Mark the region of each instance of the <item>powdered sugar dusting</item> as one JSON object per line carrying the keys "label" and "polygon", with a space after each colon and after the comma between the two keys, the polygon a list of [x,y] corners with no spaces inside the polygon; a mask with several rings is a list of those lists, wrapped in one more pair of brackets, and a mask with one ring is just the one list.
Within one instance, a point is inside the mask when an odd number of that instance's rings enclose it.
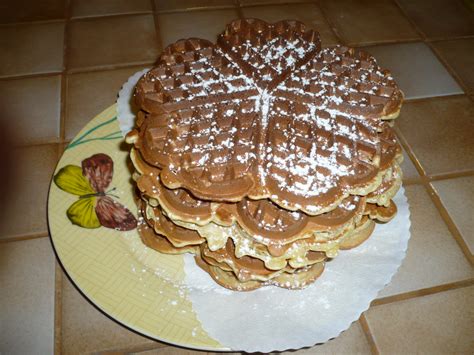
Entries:
{"label": "powdered sugar dusting", "polygon": [[[229,46],[214,46],[201,48],[190,54],[180,54],[167,59],[166,69],[155,73],[151,81],[158,81],[169,109],[169,114],[151,134],[154,144],[163,156],[162,164],[178,174],[184,169],[198,181],[227,181],[257,174],[260,186],[265,187],[269,181],[274,181],[278,189],[297,196],[310,197],[324,195],[341,186],[341,179],[359,174],[358,165],[377,167],[379,116],[378,110],[393,94],[395,85],[391,77],[381,70],[370,57],[355,54],[345,47],[318,50],[316,42],[304,40],[301,34],[295,32],[292,36],[275,36],[256,45],[253,39],[228,39]],[[171,81],[168,68],[172,68],[174,73]],[[375,119],[367,119],[371,114]]]}

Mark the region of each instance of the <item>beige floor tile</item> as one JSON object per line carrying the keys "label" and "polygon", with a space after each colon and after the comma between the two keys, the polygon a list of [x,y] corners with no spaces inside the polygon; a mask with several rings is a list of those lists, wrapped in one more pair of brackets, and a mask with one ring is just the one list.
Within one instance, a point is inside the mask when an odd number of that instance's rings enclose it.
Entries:
{"label": "beige floor tile", "polygon": [[111,349],[130,348],[134,346],[149,344],[154,344],[158,346],[158,343],[135,333],[131,331],[107,317],[88,302],[84,296],[76,289],[65,275],[63,275],[62,304],[62,354],[70,354],[87,353]]}
{"label": "beige floor tile", "polygon": [[123,83],[133,74],[143,69],[143,67],[133,67],[123,69],[73,74],[68,75],[67,82],[66,116],[65,123],[65,135],[68,140],[73,138],[92,118],[111,105],[116,101],[117,95]]}
{"label": "beige floor tile", "polygon": [[58,144],[49,144],[47,145],[33,146],[15,149],[12,153],[14,162],[11,174],[11,182],[6,200],[6,205],[9,208],[4,208],[2,214],[0,221],[0,238],[24,235],[34,233],[47,233],[47,218],[46,213],[47,195],[50,182],[57,161],[58,151]]}
{"label": "beige floor tile", "polygon": [[269,22],[276,22],[281,20],[290,19],[301,21],[309,27],[318,31],[321,36],[322,45],[325,46],[335,45],[339,43],[319,8],[314,4],[289,4],[285,5],[278,5],[256,6],[242,8],[242,11],[245,17],[252,18],[259,18]]}
{"label": "beige floor tile", "polygon": [[[133,353],[133,355],[201,355],[212,354],[214,353],[209,353],[205,351],[192,350],[176,347],[171,346],[167,347],[162,348],[149,350],[141,352]],[[227,353],[227,352],[223,354],[227,354],[225,355],[237,354],[235,353]]]}
{"label": "beige floor tile", "polygon": [[398,2],[407,14],[425,34],[428,38],[439,37],[474,35],[474,16],[472,10],[469,9],[463,1],[441,0],[398,0]]}
{"label": "beige floor tile", "polygon": [[20,143],[44,142],[45,141],[51,142],[59,139],[60,103],[61,79],[60,75],[48,77],[31,78],[11,80],[4,80],[0,81],[0,107],[2,107],[2,113],[1,120],[10,124],[16,136],[15,140]]}
{"label": "beige floor tile", "polygon": [[294,3],[303,2],[306,0],[239,0],[240,4],[243,5],[248,6],[248,5],[267,4],[288,3]]}
{"label": "beige floor tile", "polygon": [[379,297],[383,297],[467,279],[474,277],[474,271],[470,265],[444,223],[425,189],[422,185],[413,185],[405,187],[410,209],[411,235],[406,256],[400,268],[388,286],[379,293]]}
{"label": "beige floor tile", "polygon": [[403,155],[404,159],[401,165],[402,170],[403,174],[403,182],[406,183],[412,183],[419,182],[420,180],[420,176],[416,168],[404,149],[403,150]]}
{"label": "beige floor tile", "polygon": [[[316,345],[310,348],[307,348],[294,351],[280,352],[271,354],[277,354],[288,355],[295,354],[299,355],[320,354],[369,354],[371,353],[369,344],[358,321],[353,323],[350,328],[342,333],[337,337],[323,344]],[[164,347],[166,348],[155,349],[137,353],[135,354],[144,355],[193,355],[206,354],[206,352],[189,350],[175,347]],[[212,352],[210,354],[222,354]],[[237,353],[225,353],[228,354],[239,354]]]}
{"label": "beige floor tile", "polygon": [[464,39],[432,42],[433,46],[437,49],[462,81],[471,93],[474,91],[474,72],[472,69],[474,66],[474,38],[467,38],[469,39]]}
{"label": "beige floor tile", "polygon": [[121,17],[110,17],[82,20],[72,21],[69,28],[68,49],[68,69],[72,69],[109,66],[109,65],[142,63],[155,61],[160,51],[158,47],[153,16],[151,15],[133,15]]}
{"label": "beige floor tile", "polygon": [[124,0],[72,0],[71,15],[73,18],[94,16],[99,16],[136,13],[147,12],[151,12],[152,8],[149,0],[136,0],[132,1]]}
{"label": "beige floor tile", "polygon": [[373,55],[381,66],[388,69],[392,72],[395,79],[404,93],[406,99],[410,99],[450,95],[463,93],[462,89],[427,45],[420,42],[410,43],[383,45],[364,47],[364,49]]}
{"label": "beige floor tile", "polygon": [[301,355],[334,354],[371,354],[370,348],[365,335],[358,321],[351,325],[351,327],[337,337],[323,344],[317,345],[313,347],[296,351],[283,352],[282,354],[289,355],[294,354]]}
{"label": "beige floor tile", "polygon": [[399,117],[395,124],[400,130],[422,165],[428,174],[435,174],[469,170],[474,169],[474,146],[471,141],[474,134],[474,124],[472,118],[474,114],[474,102],[466,97],[451,97],[415,102],[406,102]]}
{"label": "beige floor tile", "polygon": [[207,39],[213,42],[217,40],[217,35],[224,31],[226,25],[233,20],[238,18],[238,12],[234,9],[227,9],[223,10],[201,11],[177,13],[163,14],[158,15],[158,20],[163,46],[166,46],[180,39],[194,37]]}
{"label": "beige floor tile", "polygon": [[63,68],[64,22],[58,22],[56,23],[30,24],[0,27],[0,53],[0,77],[8,76],[54,72],[60,72]]}
{"label": "beige floor tile", "polygon": [[474,254],[474,199],[474,176],[467,176],[453,179],[431,182],[440,197],[443,204],[456,225],[469,248],[471,253]]}
{"label": "beige floor tile", "polygon": [[474,347],[473,327],[474,323],[474,286],[448,291],[427,296],[370,308],[367,314],[368,322],[378,348],[381,354],[472,354]]}
{"label": "beige floor tile", "polygon": [[54,320],[54,290],[55,270],[54,255],[49,238],[44,238],[0,244],[0,280],[1,290],[0,315],[0,353],[5,354],[53,354]]}
{"label": "beige floor tile", "polygon": [[0,23],[8,23],[45,20],[60,19],[64,19],[65,15],[65,0],[44,0],[40,1],[18,0],[4,0],[0,2]]}
{"label": "beige floor tile", "polygon": [[155,4],[155,7],[158,12],[165,11],[178,11],[191,9],[210,8],[214,8],[231,7],[235,6],[235,2],[232,0],[182,0],[178,1],[174,0],[154,0]]}
{"label": "beige floor tile", "polygon": [[357,44],[382,42],[400,40],[407,40],[419,38],[419,36],[408,21],[403,15],[397,6],[390,0],[375,1],[359,0],[348,0],[336,1],[326,0],[322,2],[328,18],[334,25],[338,33],[344,42],[351,45]]}

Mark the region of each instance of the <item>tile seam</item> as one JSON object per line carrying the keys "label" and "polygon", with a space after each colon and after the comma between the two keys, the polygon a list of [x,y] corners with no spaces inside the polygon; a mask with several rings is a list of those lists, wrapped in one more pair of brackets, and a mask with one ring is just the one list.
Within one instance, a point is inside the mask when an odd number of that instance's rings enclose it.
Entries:
{"label": "tile seam", "polygon": [[233,0],[238,16],[241,19],[245,19],[245,17],[243,13],[242,6],[239,0]]}
{"label": "tile seam", "polygon": [[[66,0],[65,5],[65,22],[63,46],[63,70],[61,76],[61,89],[60,108],[61,112],[60,121],[60,136],[61,144],[58,146],[57,163],[60,159],[62,154],[65,136],[65,130],[67,110],[67,90],[68,82],[67,69],[69,64],[68,61],[69,39],[69,28],[71,13],[71,0]],[[58,355],[62,353],[62,270],[55,253],[55,266],[54,301],[54,332],[53,349],[55,355]]]}
{"label": "tile seam", "polygon": [[[158,15],[157,14],[155,2],[154,0],[150,0],[150,2],[153,14],[153,19],[155,31],[156,39],[156,43],[158,47],[159,51],[161,51],[164,49],[163,46],[163,42],[161,36],[161,32],[158,19],[157,17]],[[161,54],[162,53],[158,54],[161,55]]]}
{"label": "tile seam", "polygon": [[54,317],[54,355],[60,355],[62,351],[62,282],[62,269],[57,260],[55,260],[55,286]]}
{"label": "tile seam", "polygon": [[429,182],[435,182],[445,180],[455,179],[457,178],[473,176],[474,174],[474,170],[468,170],[464,171],[460,171],[456,172],[444,173],[434,174],[428,175]]}
{"label": "tile seam", "polygon": [[337,27],[331,20],[329,16],[328,16],[324,7],[321,3],[320,0],[313,0],[312,3],[315,4],[320,11],[322,15],[322,16],[327,23],[331,31],[337,40],[337,41],[343,45],[347,45],[340,33],[338,32]]}
{"label": "tile seam", "polygon": [[443,98],[457,98],[469,96],[465,92],[463,93],[459,93],[443,95],[423,97],[419,98],[414,98],[404,99],[404,102],[410,103],[417,102],[433,101],[436,100]]}
{"label": "tile seam", "polygon": [[205,7],[196,7],[181,9],[161,10],[156,10],[156,13],[160,15],[170,14],[183,13],[201,12],[210,11],[233,9],[235,8],[235,5],[224,5],[220,6],[216,6],[212,7],[213,6]]}
{"label": "tile seam", "polygon": [[384,297],[376,299],[371,303],[371,307],[376,307],[397,302],[419,298],[426,296],[444,292],[457,289],[468,287],[474,285],[474,277],[469,279],[463,280],[430,287],[407,292],[391,296]]}
{"label": "tile seam", "polygon": [[426,178],[426,173],[420,162],[416,156],[413,150],[402,133],[398,127],[395,127],[395,132],[398,140],[402,147],[403,147],[412,163],[415,167],[419,175],[419,180],[420,178],[422,183],[423,182],[423,178]]}
{"label": "tile seam", "polygon": [[2,244],[18,242],[31,240],[36,239],[45,238],[49,237],[49,233],[47,231],[45,232],[38,232],[26,234],[24,234],[16,236],[12,236],[4,237],[0,238],[0,245]]}
{"label": "tile seam", "polygon": [[404,148],[415,167],[418,171],[420,175],[422,185],[432,201],[442,220],[447,227],[450,235],[457,243],[468,262],[472,265],[474,265],[474,256],[470,252],[462,235],[443,204],[435,189],[432,187],[431,182],[437,180],[431,180],[429,175],[424,170],[421,164],[417,158],[413,150],[397,126],[395,130],[400,143]]}
{"label": "tile seam", "polygon": [[142,11],[130,12],[118,13],[112,14],[114,13],[106,14],[88,15],[78,16],[72,17],[71,15],[70,21],[74,21],[72,22],[89,19],[106,18],[124,16],[143,15],[152,14],[154,10],[150,10],[148,11]]}
{"label": "tile seam", "polygon": [[393,39],[381,40],[362,42],[347,42],[347,46],[354,47],[352,48],[357,48],[371,46],[393,45],[398,44],[414,43],[418,42],[423,43],[425,42],[420,38],[407,38],[405,39]]}
{"label": "tile seam", "polygon": [[65,23],[63,45],[63,69],[61,75],[61,91],[60,106],[61,104],[60,113],[60,141],[63,142],[65,135],[66,110],[67,90],[67,76],[68,60],[69,26],[71,6],[71,1],[67,0],[65,3]]}
{"label": "tile seam", "polygon": [[427,38],[424,32],[417,26],[416,22],[412,20],[412,19],[399,3],[397,0],[392,0],[392,1],[398,9],[399,11],[410,24],[415,31],[419,34],[423,42],[426,42],[426,38]]}
{"label": "tile seam", "polygon": [[34,78],[39,78],[48,77],[59,76],[63,73],[62,69],[61,71],[53,71],[41,73],[22,74],[8,75],[2,76],[0,77],[0,81],[5,81],[16,80]]}
{"label": "tile seam", "polygon": [[284,5],[303,4],[312,3],[315,1],[313,0],[300,0],[292,1],[274,2],[270,1],[268,2],[256,3],[246,4],[240,3],[240,0],[238,0],[241,7],[250,7],[265,6]]}
{"label": "tile seam", "polygon": [[64,22],[66,20],[63,18],[59,18],[57,19],[41,20],[23,21],[8,23],[0,23],[0,28],[4,28],[11,27],[27,25],[45,24],[49,24],[56,23]]}
{"label": "tile seam", "polygon": [[[114,64],[94,66],[88,66],[80,68],[72,69],[68,69],[66,72],[67,75],[74,74],[91,73],[93,72],[106,71],[129,68],[139,66],[152,65],[156,62],[152,61],[140,61],[136,62],[132,62],[119,64]],[[156,27],[155,30],[156,33]]]}
{"label": "tile seam", "polygon": [[371,330],[367,320],[364,312],[360,317],[359,319],[359,323],[369,344],[371,352],[374,355],[378,355],[381,353],[380,352],[377,346],[375,338]]}
{"label": "tile seam", "polygon": [[469,89],[462,79],[457,73],[451,66],[449,63],[433,44],[432,42],[426,42],[426,44],[430,49],[438,60],[445,68],[451,76],[465,93],[469,92]]}
{"label": "tile seam", "polygon": [[450,216],[448,211],[443,204],[438,194],[431,184],[429,180],[425,180],[423,184],[427,192],[441,217],[448,229],[452,237],[457,243],[468,262],[474,267],[474,255],[470,251],[465,241],[455,223]]}
{"label": "tile seam", "polygon": [[451,67],[437,51],[431,43],[433,39],[429,39],[425,33],[422,30],[403,8],[400,4],[398,0],[393,0],[393,1],[399,9],[399,10],[411,24],[414,29],[422,36],[423,41],[430,49],[445,68],[451,76],[458,84],[465,93],[468,92],[465,85],[459,77]]}
{"label": "tile seam", "polygon": [[149,12],[137,13],[130,13],[116,14],[112,14],[101,16],[88,17],[74,18],[70,18],[69,21],[73,23],[80,22],[92,22],[96,20],[115,18],[132,17],[144,16],[153,14],[153,11],[147,11]]}
{"label": "tile seam", "polygon": [[[150,350],[167,349],[167,348],[178,349],[183,349],[182,347],[176,346],[165,344],[167,343],[160,343],[156,341],[158,343],[145,343],[134,345],[127,347],[114,348],[95,350],[90,353],[95,354],[101,354],[105,355],[107,354],[111,355],[122,354],[128,354],[137,353]],[[206,354],[204,351],[202,355]],[[162,346],[158,345],[162,344]],[[154,340],[149,339],[152,341]]]}

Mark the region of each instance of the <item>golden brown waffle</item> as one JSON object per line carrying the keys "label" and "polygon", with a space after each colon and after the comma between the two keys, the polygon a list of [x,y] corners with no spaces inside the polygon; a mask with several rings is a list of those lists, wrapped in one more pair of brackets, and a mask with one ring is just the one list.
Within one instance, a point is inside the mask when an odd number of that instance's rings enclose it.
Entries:
{"label": "golden brown waffle", "polygon": [[142,77],[136,88],[136,100],[141,110],[137,117],[137,128],[127,135],[127,142],[135,144],[130,156],[136,169],[134,176],[142,199],[139,204],[144,223],[138,228],[144,243],[161,252],[170,253],[193,252],[197,263],[221,285],[234,290],[251,290],[270,284],[288,288],[301,288],[313,281],[323,272],[325,259],[336,256],[339,249],[353,248],[367,239],[374,229],[375,221],[386,222],[395,216],[396,206],[391,200],[401,185],[401,150],[391,126],[400,109],[403,95],[388,71],[382,70],[371,55],[345,47],[322,49],[318,34],[296,21],[282,21],[272,25],[260,20],[248,19],[231,22],[215,43],[199,39],[180,40],[165,49],[156,67]]}
{"label": "golden brown waffle", "polygon": [[196,253],[199,249],[198,247],[194,246],[176,247],[165,237],[156,233],[147,223],[143,222],[136,226],[140,236],[143,243],[150,248],[162,253],[169,254]]}
{"label": "golden brown waffle", "polygon": [[193,246],[201,244],[206,241],[196,231],[178,226],[170,220],[162,213],[160,208],[152,208],[151,206],[147,206],[143,201],[139,201],[139,210],[140,214],[149,227],[153,229],[158,236],[166,238],[173,246],[179,250],[182,248],[189,246]]}
{"label": "golden brown waffle", "polygon": [[284,272],[272,279],[265,281],[252,280],[244,281],[240,281],[232,271],[228,271],[225,267],[215,266],[204,261],[202,257],[198,254],[195,258],[198,266],[199,266],[205,271],[220,285],[229,289],[237,291],[251,291],[266,285],[273,285],[284,288],[291,289],[300,289],[305,287],[312,283],[321,275],[324,270],[324,262],[317,263],[312,265],[295,271],[291,273]]}
{"label": "golden brown waffle", "polygon": [[379,222],[385,223],[390,221],[396,215],[397,211],[397,207],[393,201],[390,201],[389,206],[380,206],[376,204],[368,203],[366,205],[366,209],[364,213],[370,218]]}
{"label": "golden brown waffle", "polygon": [[313,215],[329,211],[350,194],[369,190],[375,185],[381,163],[381,150],[385,143],[378,133],[385,129],[382,120],[396,117],[402,100],[402,94],[388,72],[381,69],[370,55],[344,47],[321,49],[317,32],[307,31],[300,22],[284,21],[272,25],[260,20],[238,20],[229,25],[216,44],[196,39],[179,41],[165,49],[157,66],[143,77],[137,85],[136,95],[138,104],[143,111],[137,119],[138,128],[130,133],[127,138],[140,152],[146,162],[157,168],[163,184],[172,189],[184,187],[197,197],[206,200],[236,202],[248,197],[252,199],[268,198],[285,209],[300,210]]}

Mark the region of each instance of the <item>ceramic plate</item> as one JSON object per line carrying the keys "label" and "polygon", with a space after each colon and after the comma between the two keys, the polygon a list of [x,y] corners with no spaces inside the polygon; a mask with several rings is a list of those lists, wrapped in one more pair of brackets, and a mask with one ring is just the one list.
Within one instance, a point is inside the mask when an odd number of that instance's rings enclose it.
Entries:
{"label": "ceramic plate", "polygon": [[[54,247],[62,265],[74,283],[92,303],[120,323],[138,332],[158,340],[182,346],[208,350],[224,350],[228,349],[210,337],[202,328],[190,303],[185,297],[181,286],[184,280],[184,261],[182,256],[171,256],[160,254],[143,246],[132,222],[136,217],[130,162],[128,158],[129,146],[124,143],[117,120],[116,105],[113,105],[91,120],[67,147],[57,166],[49,194],[48,211],[50,231]],[[87,184],[80,167],[84,164],[104,173],[92,178],[98,180],[93,184]],[[115,208],[132,213],[123,221],[110,221],[107,213]],[[94,211],[93,204],[101,200],[101,211]],[[103,177],[112,175],[111,182]],[[114,164],[111,170],[110,161]]]}

